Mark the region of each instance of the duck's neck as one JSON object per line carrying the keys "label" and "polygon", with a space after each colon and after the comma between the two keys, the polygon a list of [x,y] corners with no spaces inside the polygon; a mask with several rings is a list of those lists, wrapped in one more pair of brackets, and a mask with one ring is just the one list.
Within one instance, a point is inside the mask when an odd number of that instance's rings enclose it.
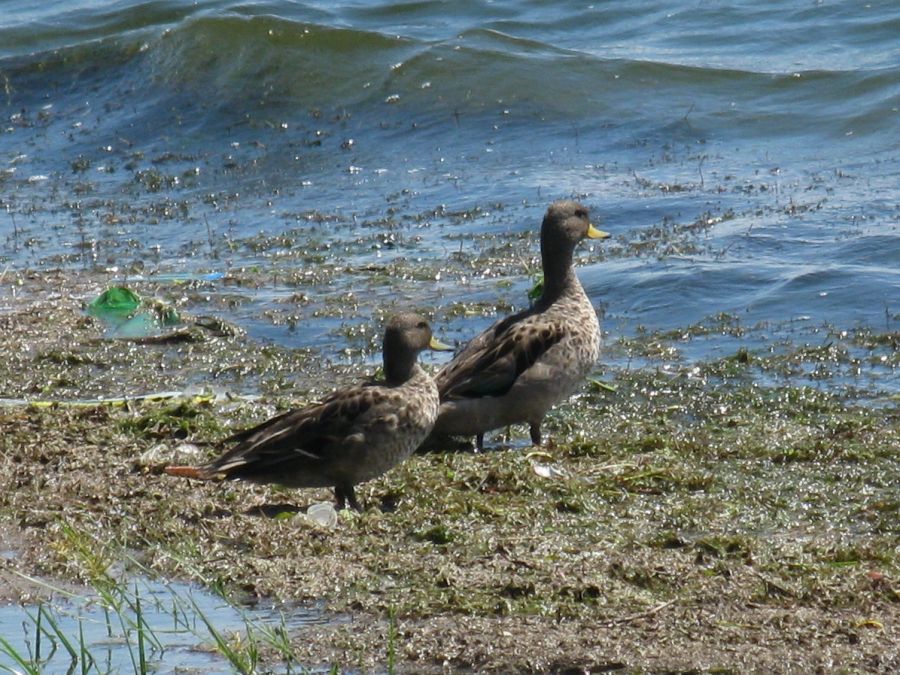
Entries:
{"label": "duck's neck", "polygon": [[572,265],[573,259],[573,250],[555,250],[551,256],[542,245],[542,265],[544,276],[544,285],[541,300],[544,304],[553,302],[574,286],[578,286],[578,280]]}
{"label": "duck's neck", "polygon": [[407,352],[391,353],[385,352],[383,360],[383,367],[387,384],[394,386],[403,384],[413,376],[417,363],[417,354],[414,352]]}

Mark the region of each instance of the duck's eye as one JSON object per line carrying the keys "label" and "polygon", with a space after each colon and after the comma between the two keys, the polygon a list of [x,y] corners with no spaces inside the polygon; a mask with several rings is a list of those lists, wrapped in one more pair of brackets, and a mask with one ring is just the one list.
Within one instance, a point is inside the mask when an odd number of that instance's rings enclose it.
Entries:
{"label": "duck's eye", "polygon": [[580,218],[588,218],[588,214],[587,210],[583,209],[579,209],[575,211],[575,215]]}
{"label": "duck's eye", "polygon": [[422,321],[417,324],[417,328],[422,329],[426,329],[429,327],[428,326],[427,322],[423,321]]}

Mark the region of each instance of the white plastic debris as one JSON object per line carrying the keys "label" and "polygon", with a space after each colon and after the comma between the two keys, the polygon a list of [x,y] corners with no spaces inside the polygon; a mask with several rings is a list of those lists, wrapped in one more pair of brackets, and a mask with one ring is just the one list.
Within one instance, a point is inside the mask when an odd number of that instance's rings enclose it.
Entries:
{"label": "white plastic debris", "polygon": [[170,452],[168,446],[164,443],[160,443],[153,446],[141,454],[139,460],[141,464],[146,465],[157,463],[166,460]]}
{"label": "white plastic debris", "polygon": [[336,527],[338,517],[333,505],[326,502],[324,503],[317,503],[310,506],[307,511],[306,517],[319,525],[330,529]]}
{"label": "white plastic debris", "polygon": [[535,462],[532,462],[532,468],[534,473],[538,476],[544,478],[564,478],[568,476],[567,472],[560,468],[547,464],[543,464]]}

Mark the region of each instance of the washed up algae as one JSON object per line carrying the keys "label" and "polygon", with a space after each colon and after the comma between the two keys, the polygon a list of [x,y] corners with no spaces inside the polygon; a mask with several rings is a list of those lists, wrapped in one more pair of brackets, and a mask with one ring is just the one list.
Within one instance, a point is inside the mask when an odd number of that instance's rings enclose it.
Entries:
{"label": "washed up algae", "polygon": [[[321,604],[336,621],[295,630],[289,639],[302,664],[356,671],[625,671],[896,672],[900,667],[900,410],[890,394],[861,397],[823,377],[810,384],[803,365],[844,363],[869,353],[896,369],[898,344],[889,333],[835,338],[856,356],[789,349],[778,355],[741,349],[708,363],[680,365],[676,355],[686,333],[642,334],[609,347],[632,355],[641,367],[600,367],[582,393],[552,413],[546,427],[553,441],[538,451],[527,449],[525,428],[491,436],[490,451],[419,454],[385,476],[359,487],[364,513],[341,512],[335,528],[322,528],[294,515],[331,496],[329,491],[182,482],[160,472],[169,460],[199,461],[215,453],[214,443],[230,432],[359,377],[365,368],[331,364],[315,355],[256,342],[237,330],[201,331],[196,341],[143,344],[102,338],[103,326],[81,310],[80,298],[95,297],[102,285],[84,277],[51,294],[55,280],[31,278],[0,317],[1,396],[11,404],[0,407],[0,531],[6,535],[0,577],[9,582],[19,574],[87,583],[130,558],[158,574],[220,588],[238,603],[270,598],[288,603]],[[27,601],[35,589],[10,582],[5,600]],[[182,396],[136,398],[150,392],[183,392]],[[138,288],[139,294],[153,296],[159,288]]]}

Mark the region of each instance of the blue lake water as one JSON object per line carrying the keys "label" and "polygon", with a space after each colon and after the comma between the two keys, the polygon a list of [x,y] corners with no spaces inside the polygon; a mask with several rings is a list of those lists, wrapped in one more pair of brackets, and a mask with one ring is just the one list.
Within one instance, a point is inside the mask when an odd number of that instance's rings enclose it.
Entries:
{"label": "blue lake water", "polygon": [[[248,294],[247,302],[224,312],[260,338],[340,354],[343,338],[334,332],[335,318],[300,312],[301,330],[264,319],[265,311],[299,290],[277,281],[318,264],[311,255],[293,255],[261,243],[286,238],[292,251],[315,252],[335,274],[303,291],[315,301],[357,290],[356,322],[397,303],[434,308],[439,333],[464,340],[491,319],[441,315],[442,307],[497,295],[497,278],[512,282],[502,299],[520,306],[532,281],[519,261],[534,263],[539,220],[551,199],[577,196],[615,238],[580,253],[580,274],[612,337],[687,325],[725,311],[776,338],[800,324],[898,331],[900,304],[900,3],[790,0],[713,5],[653,2],[340,2],[131,0],[33,3],[0,1],[0,271],[52,267],[106,270],[109,275],[194,274],[252,268],[272,272],[272,282],[251,292],[210,284],[210,293]],[[386,285],[372,280],[400,259],[423,274]],[[507,241],[517,248],[504,268],[484,270],[484,252]],[[691,359],[716,346],[697,342]]]}
{"label": "blue lake water", "polygon": [[[286,631],[325,620],[316,610],[296,608],[284,612],[276,608],[238,608],[212,593],[184,584],[171,584],[136,576],[109,594],[121,606],[110,605],[94,593],[79,595],[56,593],[39,605],[0,605],[0,647],[0,670],[16,673],[23,660],[45,673],[100,672],[104,673],[141,672],[141,651],[149,670],[158,673],[194,672],[199,673],[238,672],[216,648],[216,638],[206,622],[211,623],[216,634],[233,648],[242,641],[265,645],[264,632]],[[296,663],[284,662],[279,672],[290,672]],[[246,652],[238,650],[245,659]]]}
{"label": "blue lake water", "polygon": [[[453,304],[493,300],[522,307],[537,255],[536,229],[550,200],[580,198],[613,239],[579,250],[580,277],[603,316],[609,338],[689,326],[726,312],[753,330],[754,345],[797,339],[821,344],[857,327],[900,332],[900,3],[893,1],[790,0],[719,3],[673,2],[399,1],[181,0],[0,0],[0,298],[20,270],[37,269],[95,270],[109,278],[201,279],[212,311],[247,327],[252,336],[341,358],[348,325],[360,325],[397,305],[432,308],[439,335],[464,341],[494,317],[449,312]],[[104,619],[78,606],[94,650],[111,670],[131,667],[127,650],[104,648]],[[182,631],[167,648],[185,666],[214,671],[223,662],[193,650],[197,637]],[[687,359],[713,358],[736,348],[730,336],[712,336],[683,345]],[[0,607],[0,631],[25,648],[22,610]],[[257,269],[266,281],[257,287],[233,287],[219,274]],[[353,313],[315,311],[316,307],[354,293]],[[878,388],[900,389],[893,369],[872,370]],[[221,626],[241,628],[242,618],[210,607]],[[271,320],[298,293],[309,303],[293,303],[291,321]]]}

